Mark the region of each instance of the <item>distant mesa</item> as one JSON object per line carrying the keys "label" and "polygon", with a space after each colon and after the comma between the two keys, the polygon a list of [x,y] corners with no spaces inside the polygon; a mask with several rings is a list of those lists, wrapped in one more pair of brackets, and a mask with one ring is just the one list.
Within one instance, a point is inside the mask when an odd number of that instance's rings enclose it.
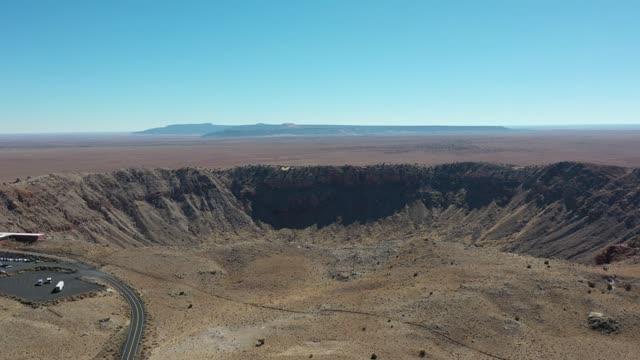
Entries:
{"label": "distant mesa", "polygon": [[201,136],[207,134],[212,134],[226,129],[230,127],[226,125],[216,125],[209,123],[204,123],[200,124],[176,124],[163,127],[149,129],[133,133],[135,134],[152,135],[194,135]]}
{"label": "distant mesa", "polygon": [[499,126],[367,126],[339,125],[302,125],[290,123],[277,125],[263,124],[236,126],[227,128],[222,131],[214,132],[204,135],[208,137],[258,137],[281,136],[353,136],[376,135],[380,136],[389,135],[401,135],[422,134],[439,132],[472,131],[504,131],[509,129]]}
{"label": "distant mesa", "polygon": [[286,136],[356,136],[375,135],[379,136],[390,135],[404,135],[449,132],[477,132],[508,131],[508,128],[500,126],[371,126],[365,125],[361,126],[347,125],[303,125],[291,123],[271,124],[258,123],[253,125],[244,125],[234,126],[207,124],[195,124],[173,125],[136,132],[136,134],[167,135],[198,135],[206,137],[263,137]]}

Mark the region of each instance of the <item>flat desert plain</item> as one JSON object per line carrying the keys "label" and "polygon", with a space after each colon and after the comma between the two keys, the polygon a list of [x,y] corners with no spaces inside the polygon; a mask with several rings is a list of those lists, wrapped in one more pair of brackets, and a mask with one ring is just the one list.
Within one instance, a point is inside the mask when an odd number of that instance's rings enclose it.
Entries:
{"label": "flat desert plain", "polygon": [[491,133],[443,133],[419,136],[357,137],[306,138],[302,137],[254,138],[238,138],[230,139],[120,134],[28,135],[0,135],[0,181],[9,182],[19,178],[56,173],[102,172],[131,167],[167,168],[192,167],[229,167],[252,164],[301,165],[363,165],[379,163],[402,163],[435,164],[468,161],[495,162],[519,165],[535,165],[566,161],[575,161],[631,167],[640,167],[640,128],[611,130],[519,130]]}

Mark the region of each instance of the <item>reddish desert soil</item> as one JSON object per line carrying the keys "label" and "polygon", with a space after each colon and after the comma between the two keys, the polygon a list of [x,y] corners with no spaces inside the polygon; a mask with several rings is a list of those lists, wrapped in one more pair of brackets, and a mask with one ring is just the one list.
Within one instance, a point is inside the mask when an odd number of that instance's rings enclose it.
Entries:
{"label": "reddish desert soil", "polygon": [[1,359],[111,359],[118,353],[127,329],[129,309],[123,298],[110,289],[93,297],[88,297],[73,301],[63,301],[59,303],[32,307],[4,297],[0,297],[0,321],[2,325],[2,333],[0,337]]}
{"label": "reddish desert soil", "polygon": [[0,136],[0,181],[11,181],[19,177],[35,176],[53,173],[103,172],[128,167],[229,167],[252,164],[305,165],[362,165],[378,163],[406,163],[435,164],[468,161],[496,162],[523,165],[545,164],[563,161],[575,161],[631,167],[640,167],[640,130],[628,129],[624,130],[559,130],[515,131],[507,133],[462,133],[404,137],[281,138],[239,139],[205,139],[197,137],[175,137],[128,135],[36,135]]}

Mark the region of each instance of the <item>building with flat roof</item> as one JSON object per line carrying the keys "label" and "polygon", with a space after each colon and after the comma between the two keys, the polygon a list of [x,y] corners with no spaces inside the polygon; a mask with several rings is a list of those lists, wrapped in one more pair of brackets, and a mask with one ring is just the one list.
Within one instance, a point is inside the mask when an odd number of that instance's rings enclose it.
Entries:
{"label": "building with flat roof", "polygon": [[0,232],[0,241],[4,240],[13,239],[18,241],[33,242],[34,242],[44,235],[45,234],[39,233],[20,233],[4,232]]}

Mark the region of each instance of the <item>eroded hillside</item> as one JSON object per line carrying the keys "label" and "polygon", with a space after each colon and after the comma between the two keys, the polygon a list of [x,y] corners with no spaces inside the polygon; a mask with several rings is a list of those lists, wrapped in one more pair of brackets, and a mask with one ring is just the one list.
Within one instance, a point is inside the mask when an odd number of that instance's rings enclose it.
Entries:
{"label": "eroded hillside", "polygon": [[377,241],[401,229],[431,237],[537,255],[590,261],[607,246],[621,243],[640,248],[640,170],[575,163],[560,163],[542,167],[518,167],[490,164],[460,163],[430,167],[411,165],[383,165],[364,167],[297,167],[291,168],[264,166],[241,167],[230,170],[190,169],[122,170],[111,173],[79,176],[51,175],[0,187],[0,227],[9,231],[43,231],[52,239],[71,238],[116,246],[167,245],[191,246],[206,243],[221,243],[247,237],[264,237],[275,232],[289,232],[320,241]]}

